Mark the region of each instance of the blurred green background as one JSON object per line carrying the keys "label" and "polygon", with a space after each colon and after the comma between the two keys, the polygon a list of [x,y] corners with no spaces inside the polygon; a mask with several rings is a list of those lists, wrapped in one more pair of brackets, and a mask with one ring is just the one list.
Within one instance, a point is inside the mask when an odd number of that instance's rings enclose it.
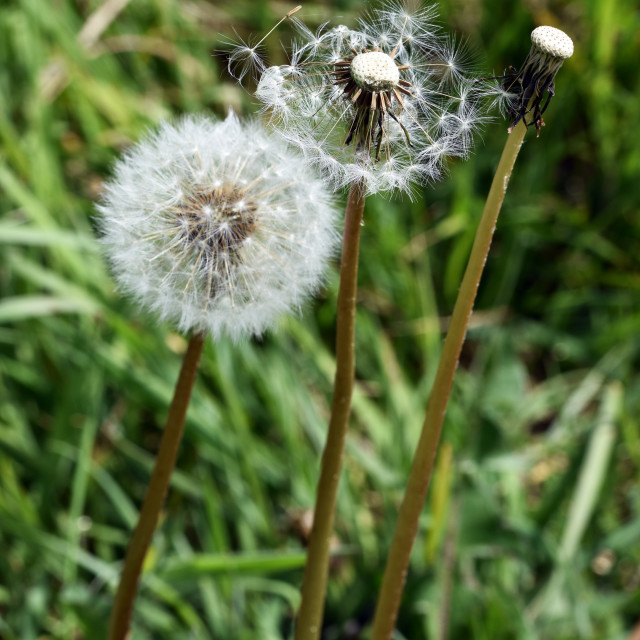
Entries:
{"label": "blurred green background", "polygon": [[[442,20],[476,52],[480,74],[490,75],[525,59],[531,28],[543,24],[561,27],[575,39],[576,51],[557,76],[556,93],[539,140],[531,130],[517,163],[484,277],[448,414],[438,464],[414,553],[396,639],[628,639],[640,618],[640,373],[640,114],[638,65],[640,18],[635,1],[451,0],[440,5]],[[102,639],[124,547],[136,520],[186,341],[168,326],[160,327],[115,292],[93,232],[94,203],[117,155],[159,120],[187,112],[256,111],[250,94],[236,86],[225,72],[224,38],[263,33],[294,5],[280,2],[177,0],[1,0],[0,19],[0,637],[6,640]],[[335,264],[326,291],[300,318],[285,319],[278,332],[254,343],[208,343],[166,512],[147,563],[137,603],[133,639],[281,639],[290,635],[330,401],[337,278]],[[358,322],[358,383],[340,501],[324,639],[364,639],[439,350],[507,125],[496,112],[469,162],[453,164],[448,179],[408,200],[372,198],[367,203],[362,241]],[[353,24],[360,2],[307,2],[298,15],[313,27],[326,20]],[[290,34],[285,24],[269,42],[271,62],[281,63]]]}

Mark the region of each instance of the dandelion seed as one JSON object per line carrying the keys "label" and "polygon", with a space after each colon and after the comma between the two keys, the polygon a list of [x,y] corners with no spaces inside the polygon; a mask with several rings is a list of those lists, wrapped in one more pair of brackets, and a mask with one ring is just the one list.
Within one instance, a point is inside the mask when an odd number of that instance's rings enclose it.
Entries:
{"label": "dandelion seed", "polygon": [[[432,21],[436,12],[432,6],[411,12],[400,4],[388,3],[360,20],[356,30],[342,25],[332,28],[324,26],[314,33],[297,20],[291,21],[297,26],[299,38],[292,48],[288,65],[258,68],[259,82],[256,94],[275,129],[287,140],[297,146],[309,160],[321,168],[337,187],[349,185],[356,179],[363,179],[368,193],[389,190],[411,190],[411,182],[406,179],[405,170],[410,167],[411,181],[425,183],[440,177],[446,156],[467,156],[472,142],[472,134],[484,119],[477,104],[481,92],[466,79],[465,57],[453,40],[441,35]],[[431,147],[447,148],[447,155],[429,153]]]}
{"label": "dandelion seed", "polygon": [[233,41],[234,42],[227,41],[227,44],[233,44],[233,50],[229,57],[228,63],[229,69],[233,69],[233,73],[241,82],[247,73],[253,70],[257,69],[263,72],[265,68],[263,61],[264,52],[261,47],[261,43],[252,44],[250,41],[246,42],[238,37],[239,42]]}
{"label": "dandelion seed", "polygon": [[231,113],[224,122],[214,122],[203,117],[186,117],[175,126],[165,123],[158,131],[132,148],[116,167],[116,178],[106,186],[106,194],[99,208],[103,240],[120,287],[162,318],[176,322],[181,330],[208,331],[215,337],[224,334],[237,338],[244,334],[261,334],[282,313],[297,307],[321,284],[323,271],[336,243],[333,204],[322,182],[306,167],[300,155],[289,150],[281,140],[269,135],[256,123],[242,124]]}
{"label": "dandelion seed", "polygon": [[237,41],[229,40],[225,42],[230,47],[231,51],[228,61],[228,68],[230,73],[241,82],[248,72],[263,72],[265,68],[263,60],[264,56],[264,52],[262,48],[262,44],[269,35],[284,21],[291,18],[295,13],[301,9],[301,4],[290,11],[266,34],[257,42],[245,41],[236,34]]}

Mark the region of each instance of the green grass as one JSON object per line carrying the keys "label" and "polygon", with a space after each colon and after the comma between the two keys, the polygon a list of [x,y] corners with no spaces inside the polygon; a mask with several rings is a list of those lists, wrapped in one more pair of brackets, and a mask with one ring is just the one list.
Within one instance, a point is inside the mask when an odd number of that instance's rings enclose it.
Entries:
{"label": "green grass", "polygon": [[[507,196],[445,426],[446,449],[423,516],[400,620],[398,639],[626,639],[640,618],[640,254],[637,35],[640,20],[633,2],[550,3],[533,16],[518,4],[489,1],[441,6],[443,16],[477,48],[487,75],[524,60],[531,28],[544,22],[565,28],[575,39],[576,53],[560,72],[541,138],[528,137]],[[116,155],[161,118],[202,110],[222,115],[230,104],[248,114],[253,102],[224,73],[221,35],[259,33],[292,7],[274,3],[137,0],[129,3],[96,39],[84,27],[97,2],[9,0],[0,6],[0,545],[0,636],[9,640],[103,638],[118,570],[145,489],[185,343],[170,327],[159,327],[116,293],[93,233],[93,203]],[[133,640],[168,638],[275,640],[288,637],[302,574],[304,512],[312,507],[334,371],[332,342],[337,279],[334,267],[324,296],[261,342],[207,344],[167,508],[145,568],[136,610]],[[358,384],[337,522],[338,549],[331,575],[325,639],[344,639],[370,621],[387,548],[440,349],[442,325],[451,311],[486,192],[504,140],[506,124],[497,116],[469,162],[454,165],[448,178],[415,199],[368,200],[363,231],[358,319]],[[350,21],[358,3],[344,1],[331,5],[306,4],[300,15],[314,25],[335,14]],[[283,53],[274,39],[271,54],[279,61]]]}

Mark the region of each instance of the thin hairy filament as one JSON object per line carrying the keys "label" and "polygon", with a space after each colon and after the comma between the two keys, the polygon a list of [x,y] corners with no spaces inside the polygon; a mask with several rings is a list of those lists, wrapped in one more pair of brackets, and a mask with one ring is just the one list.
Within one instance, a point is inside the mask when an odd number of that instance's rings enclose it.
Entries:
{"label": "thin hairy filament", "polygon": [[385,569],[372,628],[371,640],[390,640],[394,630],[409,563],[411,551],[418,529],[418,523],[431,478],[435,458],[455,372],[464,340],[480,280],[510,176],[526,132],[526,125],[521,121],[508,136],[480,221],[472,250],[455,305],[428,404],[421,434],[413,461]]}
{"label": "thin hairy filament", "polygon": [[344,110],[336,120],[334,124],[326,135],[321,142],[321,144],[324,143],[331,134],[336,128],[348,110],[351,108],[351,104],[348,104],[346,108]]}
{"label": "thin hairy filament", "polygon": [[424,134],[427,139],[428,139],[430,143],[435,144],[433,140],[426,130],[424,129],[420,123],[413,115],[410,111],[405,108],[404,110],[415,123],[418,127]]}
{"label": "thin hairy filament", "polygon": [[190,338],[176,386],[155,464],[140,513],[138,523],[129,543],[109,625],[108,640],[125,640],[128,635],[135,597],[144,559],[149,548],[166,495],[176,460],[184,428],[187,410],[196,376],[205,337],[204,333],[197,333]]}
{"label": "thin hairy filament", "polygon": [[295,640],[318,640],[321,631],[330,556],[330,548],[338,490],[350,413],[355,371],[355,324],[359,244],[366,189],[364,183],[358,182],[351,186],[347,203],[344,227],[336,326],[336,372],[330,421],[325,449],[323,454],[312,527],[302,588],[302,598],[295,629]]}
{"label": "thin hairy filament", "polygon": [[183,243],[183,239],[179,237],[176,237],[171,244],[151,258],[150,261],[153,262],[164,256],[167,252],[168,253],[172,251]]}
{"label": "thin hairy filament", "polygon": [[397,52],[397,50],[398,46],[403,45],[407,42],[403,42],[402,40],[406,26],[408,22],[408,16],[406,16],[404,22],[402,26],[402,30],[400,34],[398,39],[398,43],[392,52],[391,58],[392,57],[393,58]]}
{"label": "thin hairy filament", "polygon": [[270,31],[265,34],[261,40],[252,48],[254,49],[264,42],[271,33],[283,22],[289,18],[295,13],[301,9],[303,5],[299,5],[290,11],[278,22],[274,25]]}
{"label": "thin hairy filament", "polygon": [[347,39],[344,34],[340,34],[344,42],[354,55],[355,56],[359,55],[360,52],[357,51]]}
{"label": "thin hairy filament", "polygon": [[[343,96],[337,95],[335,96],[330,96],[325,104],[321,105],[311,117],[315,117],[321,109],[328,105],[337,101]],[[328,109],[327,109],[324,114],[313,127],[312,130],[313,131],[317,128],[323,123],[325,119],[333,116],[334,114],[330,113]],[[344,111],[339,117],[340,120],[346,111]],[[331,85],[326,86],[321,88],[323,89]]]}
{"label": "thin hairy filament", "polygon": [[451,68],[452,66],[451,64],[447,63],[421,63],[419,64],[414,64],[410,65],[410,68],[437,67],[447,67]]}

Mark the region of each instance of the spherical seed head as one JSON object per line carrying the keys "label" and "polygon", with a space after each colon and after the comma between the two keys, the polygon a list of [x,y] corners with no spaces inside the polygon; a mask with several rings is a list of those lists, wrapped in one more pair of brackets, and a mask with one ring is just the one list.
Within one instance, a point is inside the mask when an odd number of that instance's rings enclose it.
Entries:
{"label": "spherical seed head", "polygon": [[572,56],[574,50],[574,46],[570,37],[562,31],[556,28],[549,26],[540,26],[533,30],[531,37],[532,42],[535,47],[542,52],[564,60]]}
{"label": "spherical seed head", "polygon": [[383,52],[373,51],[356,55],[351,62],[350,72],[353,79],[359,87],[370,92],[385,92],[390,91],[398,85],[400,73],[397,66],[389,55]]}
{"label": "spherical seed head", "polygon": [[161,319],[172,320],[183,331],[208,331],[213,337],[258,335],[273,326],[279,315],[297,308],[321,284],[323,273],[335,246],[334,211],[329,193],[298,153],[294,153],[281,140],[268,135],[258,123],[241,123],[231,114],[223,123],[200,117],[187,117],[175,125],[164,123],[159,130],[132,147],[115,167],[116,178],[107,183],[99,210],[102,241],[120,287]]}

